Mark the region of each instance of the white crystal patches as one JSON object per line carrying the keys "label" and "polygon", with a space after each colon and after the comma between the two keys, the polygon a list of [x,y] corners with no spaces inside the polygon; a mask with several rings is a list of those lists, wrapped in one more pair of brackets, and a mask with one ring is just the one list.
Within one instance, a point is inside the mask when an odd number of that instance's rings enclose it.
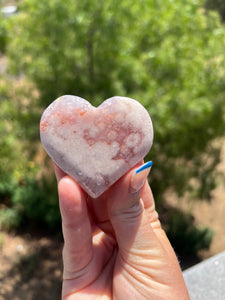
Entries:
{"label": "white crystal patches", "polygon": [[140,103],[133,99],[122,97],[114,97],[109,99],[104,102],[97,108],[93,107],[90,103],[83,99],[75,96],[62,96],[54,101],[45,111],[42,116],[40,124],[40,131],[42,144],[49,155],[63,170],[77,181],[89,195],[95,198],[101,194],[147,154],[153,142],[153,132],[152,123],[148,113]]}

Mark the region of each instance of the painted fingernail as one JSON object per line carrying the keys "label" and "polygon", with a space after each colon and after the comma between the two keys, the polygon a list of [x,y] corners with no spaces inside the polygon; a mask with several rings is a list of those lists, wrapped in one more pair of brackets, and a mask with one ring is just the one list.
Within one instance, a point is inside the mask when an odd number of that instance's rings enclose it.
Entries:
{"label": "painted fingernail", "polygon": [[148,161],[150,162],[147,162],[138,168],[135,172],[137,174],[144,170],[148,169],[152,167],[152,161]]}
{"label": "painted fingernail", "polygon": [[152,161],[149,161],[141,166],[137,169],[136,170],[131,179],[130,186],[130,191],[131,193],[135,193],[139,191],[142,187],[144,184],[151,169],[152,165]]}

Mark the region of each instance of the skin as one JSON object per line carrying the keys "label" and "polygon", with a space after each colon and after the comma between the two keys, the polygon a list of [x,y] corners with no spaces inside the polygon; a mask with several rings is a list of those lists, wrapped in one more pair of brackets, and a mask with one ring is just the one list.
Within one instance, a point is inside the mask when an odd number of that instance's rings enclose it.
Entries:
{"label": "skin", "polygon": [[67,300],[113,299],[118,300],[131,299],[140,300],[144,299],[159,300],[190,300],[188,293],[177,258],[165,233],[161,227],[155,207],[153,195],[146,179],[149,172],[149,168],[135,176],[135,169],[143,163],[141,162],[126,174],[107,191],[97,199],[88,199],[85,193],[74,180],[65,174],[58,166],[54,165],[58,186],[58,190],[64,240],[63,259],[64,267],[63,276],[62,299]]}

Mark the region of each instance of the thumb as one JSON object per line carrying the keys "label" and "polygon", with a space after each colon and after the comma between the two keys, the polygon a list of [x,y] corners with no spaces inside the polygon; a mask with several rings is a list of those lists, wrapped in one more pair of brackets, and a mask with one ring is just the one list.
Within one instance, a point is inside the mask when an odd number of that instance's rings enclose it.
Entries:
{"label": "thumb", "polygon": [[[115,270],[122,276],[126,276],[126,280],[130,281],[142,295],[147,296],[142,299],[189,299],[188,293],[185,285],[180,267],[175,254],[165,234],[158,223],[157,227],[155,222],[150,221],[155,219],[154,206],[148,205],[152,202],[151,197],[146,191],[150,191],[147,181],[147,177],[151,167],[151,163],[149,162],[136,169],[131,170],[114,185],[110,191],[110,198],[108,201],[108,209],[110,220],[114,230],[119,249]],[[170,296],[165,298],[164,288],[166,288]],[[121,275],[121,267],[125,272]]]}
{"label": "thumb", "polygon": [[129,172],[116,183],[111,190],[110,198],[108,202],[108,209],[110,220],[112,224],[120,250],[126,252],[130,250],[131,246],[137,249],[149,249],[149,247],[159,246],[159,242],[150,224],[147,212],[144,207],[143,199],[140,198],[142,188],[147,182],[147,177],[150,171],[153,162],[148,162],[140,167]]}

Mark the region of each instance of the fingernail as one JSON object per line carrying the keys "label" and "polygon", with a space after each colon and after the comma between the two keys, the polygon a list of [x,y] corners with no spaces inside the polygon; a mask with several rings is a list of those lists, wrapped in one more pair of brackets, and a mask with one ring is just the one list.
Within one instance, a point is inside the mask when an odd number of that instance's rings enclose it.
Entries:
{"label": "fingernail", "polygon": [[150,162],[147,162],[141,166],[137,169],[136,169],[135,173],[137,174],[143,171],[144,170],[148,169],[152,167],[152,161],[148,161]]}
{"label": "fingernail", "polygon": [[144,184],[151,169],[152,165],[152,161],[149,161],[141,166],[137,169],[136,170],[131,179],[130,186],[130,192],[133,193],[134,193],[140,190]]}

